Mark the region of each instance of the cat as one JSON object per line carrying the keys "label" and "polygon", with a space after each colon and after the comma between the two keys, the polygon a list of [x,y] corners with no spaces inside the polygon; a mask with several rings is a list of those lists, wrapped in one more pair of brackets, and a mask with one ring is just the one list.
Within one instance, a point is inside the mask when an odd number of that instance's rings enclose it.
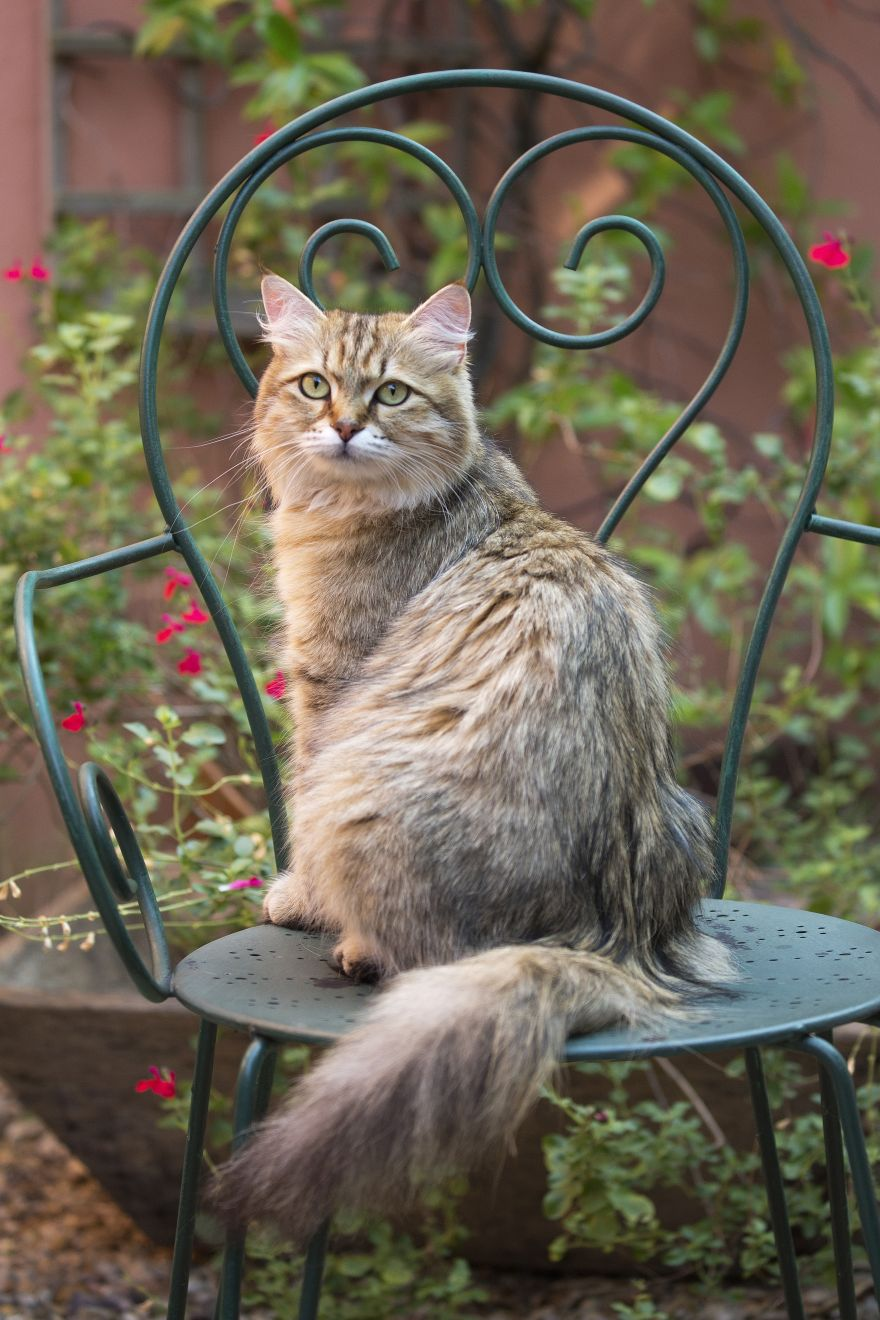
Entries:
{"label": "cat", "polygon": [[271,518],[295,739],[291,797],[296,860],[266,893],[265,916],[272,923],[337,932],[336,965],[349,976],[387,981],[360,1026],[329,1051],[221,1174],[217,1199],[231,1221],[268,1218],[301,1242],[339,1205],[393,1209],[433,1174],[467,1166],[505,1144],[559,1061],[568,1035],[619,1023],[642,1024],[683,1009],[697,993],[736,976],[726,947],[695,929],[693,914],[711,873],[710,832],[703,808],[675,782],[662,639],[647,590],[613,554],[544,510],[516,466],[479,430],[466,358],[471,303],[464,287],[450,284],[408,315],[323,312],[286,280],[272,274],[263,279],[264,337],[275,350],[256,397],[254,445],[275,504]]}

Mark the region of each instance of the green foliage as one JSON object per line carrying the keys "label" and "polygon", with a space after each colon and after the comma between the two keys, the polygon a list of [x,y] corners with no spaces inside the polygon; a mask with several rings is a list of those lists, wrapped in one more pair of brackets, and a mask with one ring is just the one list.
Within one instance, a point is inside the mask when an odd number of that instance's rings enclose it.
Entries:
{"label": "green foliage", "polygon": [[[777,1252],[767,1214],[766,1194],[757,1150],[734,1150],[688,1101],[632,1100],[629,1090],[634,1078],[651,1070],[652,1064],[627,1064],[577,1065],[578,1071],[607,1080],[609,1097],[600,1105],[579,1103],[551,1089],[546,1095],[566,1119],[565,1131],[543,1139],[549,1184],[543,1212],[563,1229],[551,1246],[551,1258],[559,1260],[574,1246],[587,1245],[609,1252],[621,1248],[634,1258],[695,1276],[712,1297],[725,1277],[735,1276],[750,1281],[777,1281]],[[764,1058],[769,1092],[776,1113],[776,1140],[788,1193],[790,1214],[801,1239],[811,1244],[812,1254],[803,1263],[809,1278],[829,1280],[834,1271],[825,1185],[821,1111],[818,1094],[804,1102],[805,1080],[798,1065],[783,1055],[769,1051]],[[673,1189],[693,1203],[693,1220],[674,1230],[662,1223],[659,1211],[665,1195]],[[873,1033],[869,1054],[868,1079],[859,1092],[864,1113],[869,1113],[878,1093],[873,1073],[877,1039]],[[621,1316],[654,1316],[649,1295],[638,1296],[634,1309],[620,1309]],[[742,1082],[743,1063],[739,1058],[725,1069],[733,1087]],[[869,1141],[871,1162],[880,1163],[880,1145],[871,1131]]]}

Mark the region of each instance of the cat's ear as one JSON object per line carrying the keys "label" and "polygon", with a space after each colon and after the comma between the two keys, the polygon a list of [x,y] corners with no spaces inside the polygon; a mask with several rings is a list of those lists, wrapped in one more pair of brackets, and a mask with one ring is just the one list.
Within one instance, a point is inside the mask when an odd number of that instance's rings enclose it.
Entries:
{"label": "cat's ear", "polygon": [[422,304],[407,318],[406,327],[424,343],[426,349],[434,351],[448,361],[450,368],[464,361],[468,340],[473,336],[470,330],[471,304],[467,289],[462,284],[450,284],[440,290]]}
{"label": "cat's ear", "polygon": [[257,317],[263,330],[262,339],[276,347],[284,348],[312,341],[325,318],[324,313],[305,295],[293,285],[275,274],[267,274],[262,280],[261,291],[265,314]]}

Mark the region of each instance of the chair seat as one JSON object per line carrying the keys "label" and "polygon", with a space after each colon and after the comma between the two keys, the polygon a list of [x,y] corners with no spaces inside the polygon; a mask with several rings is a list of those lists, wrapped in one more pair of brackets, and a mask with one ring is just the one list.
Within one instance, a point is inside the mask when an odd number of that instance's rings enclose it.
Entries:
{"label": "chair seat", "polygon": [[[722,936],[732,947],[743,978],[730,990],[706,998],[685,1020],[666,1022],[661,1032],[620,1027],[569,1040],[565,1057],[571,1060],[627,1058],[775,1042],[830,1028],[846,1021],[868,1021],[880,1012],[880,932],[847,921],[789,908],[724,900],[703,902],[697,923],[707,932]],[[332,969],[329,958],[334,939],[329,936],[264,925],[223,937],[185,957],[174,972],[174,992],[184,1005],[208,1020],[281,1040],[328,1044],[354,1027],[375,989],[352,982]]]}

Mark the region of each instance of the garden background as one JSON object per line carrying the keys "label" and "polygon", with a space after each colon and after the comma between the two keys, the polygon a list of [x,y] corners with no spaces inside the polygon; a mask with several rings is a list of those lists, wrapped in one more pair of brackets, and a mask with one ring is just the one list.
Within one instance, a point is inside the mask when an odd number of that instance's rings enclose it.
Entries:
{"label": "garden background", "polygon": [[[133,393],[139,337],[153,282],[178,230],[205,190],[254,143],[308,107],[366,81],[434,68],[511,66],[590,82],[664,112],[726,156],[771,202],[812,264],[836,349],[838,419],[822,513],[876,523],[880,504],[880,363],[873,256],[880,198],[880,97],[875,90],[880,11],[867,0],[542,0],[289,4],[281,0],[61,0],[3,9],[1,111],[9,201],[0,214],[0,383],[4,397],[0,447],[0,591],[3,601],[0,737],[0,958],[29,993],[69,985],[92,994],[110,975],[86,893],[78,882],[28,727],[13,650],[10,599],[18,574],[161,532],[145,481]],[[704,380],[724,337],[733,293],[731,255],[711,204],[668,159],[613,142],[563,151],[525,176],[501,217],[500,265],[513,295],[530,314],[562,328],[595,329],[621,320],[647,285],[647,263],[637,242],[616,234],[594,240],[578,273],[559,269],[576,230],[590,217],[623,210],[652,222],[665,247],[669,277],[660,305],[636,336],[585,357],[534,345],[505,322],[484,289],[478,297],[474,368],[488,426],[513,449],[550,509],[593,531],[626,477]],[[72,587],[41,614],[44,656],[69,758],[106,764],[141,832],[171,931],[183,950],[230,924],[254,921],[273,866],[255,768],[219,646],[187,574],[151,567]],[[810,361],[798,307],[760,232],[746,224],[755,279],[748,328],[727,379],[613,540],[655,588],[671,641],[683,778],[711,804],[731,690],[772,541],[793,501],[810,436]],[[880,840],[876,806],[879,579],[868,547],[820,538],[802,548],[768,651],[752,717],[735,828],[731,883],[738,893],[876,921]],[[546,1141],[548,1233],[557,1260],[586,1241],[719,1292],[728,1265],[735,1280],[773,1281],[774,1257],[754,1162],[717,1139],[718,1121],[685,1077],[661,1093],[624,1069],[601,1100],[556,1098],[560,1129]],[[402,265],[392,276],[362,237],[339,237],[316,260],[316,282],[326,301],[371,310],[406,306],[464,271],[464,235],[456,209],[420,166],[369,146],[351,145],[291,164],[257,199],[240,228],[231,263],[231,304],[256,370],[265,358],[253,339],[261,267],[293,277],[305,237],[326,218],[355,214],[386,229]],[[175,300],[159,391],[178,489],[239,622],[280,739],[282,677],[272,659],[259,483],[246,458],[247,402],[220,350],[210,311],[208,244]],[[605,116],[513,92],[427,93],[377,107],[371,122],[415,136],[450,161],[481,206],[510,162],[548,134]],[[452,1214],[444,1205],[431,1228],[429,1295],[417,1297],[413,1260],[385,1228],[371,1226],[374,1254],[340,1255],[338,1280],[359,1278],[360,1315],[478,1313]],[[776,1080],[789,1173],[802,1176],[817,1280],[827,1266],[810,1134],[797,1110],[801,1078],[783,1070]],[[142,1059],[145,1096],[134,1092],[138,1074],[107,1079],[114,1105],[152,1103],[167,1126],[179,1119],[186,1086],[169,1082],[170,1057]],[[663,1221],[672,1188],[694,1202],[689,1229]],[[616,1313],[648,1316],[653,1302],[630,1300]],[[3,1055],[22,1054],[21,1036],[8,1026]],[[645,1134],[661,1155],[645,1165]],[[25,1067],[2,1068],[20,1088]]]}

